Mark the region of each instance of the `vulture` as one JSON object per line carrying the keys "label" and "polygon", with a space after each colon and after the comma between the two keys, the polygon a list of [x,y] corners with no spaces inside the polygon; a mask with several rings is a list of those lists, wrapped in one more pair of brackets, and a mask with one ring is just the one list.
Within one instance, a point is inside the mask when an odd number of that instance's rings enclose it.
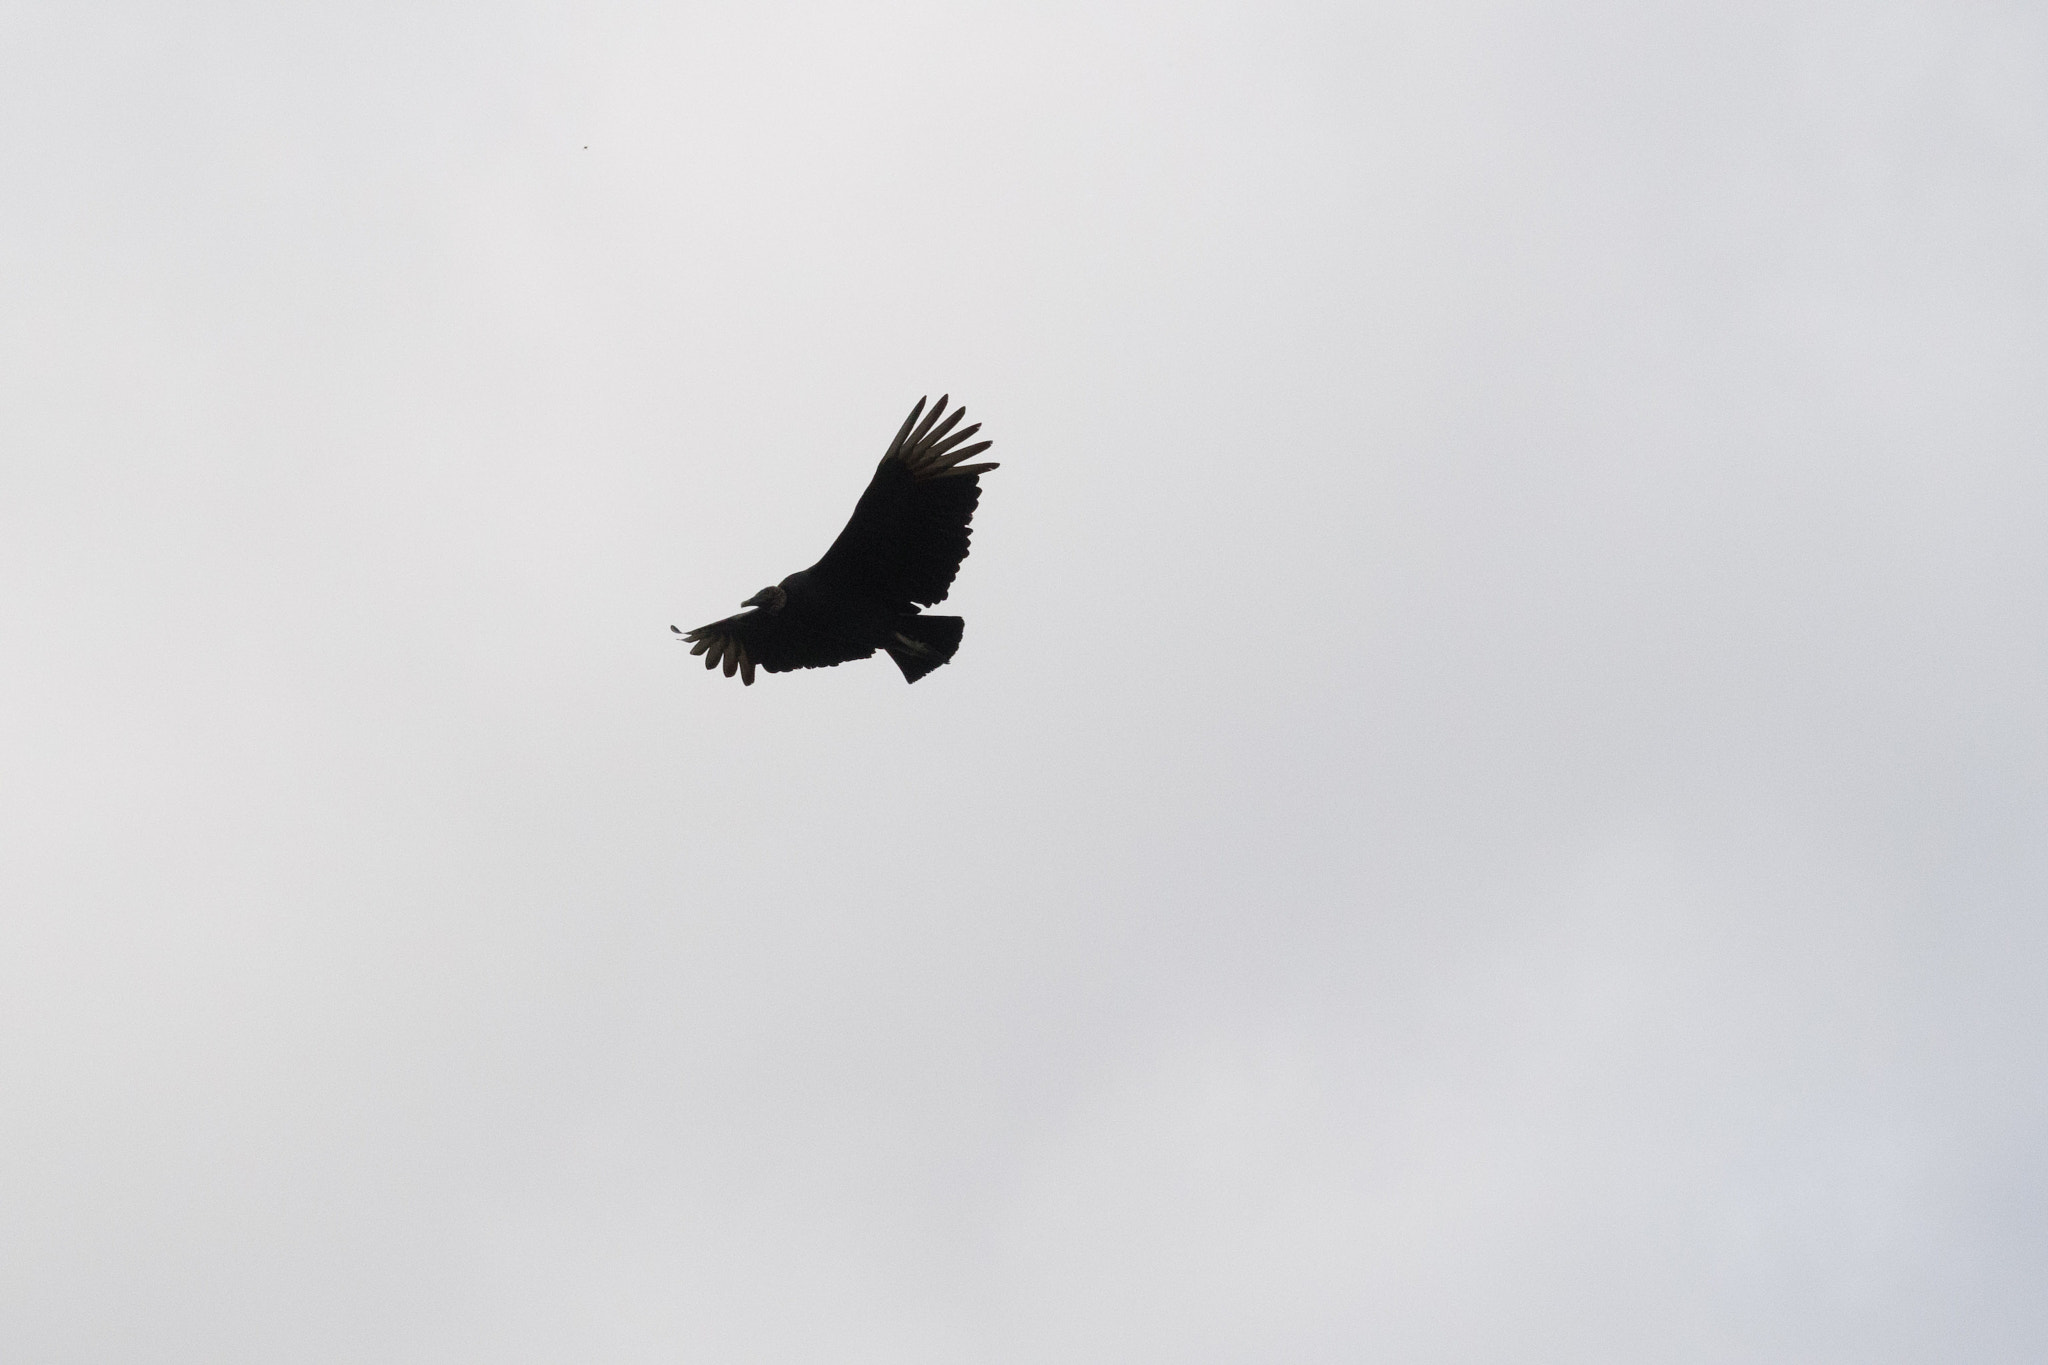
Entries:
{"label": "vulture", "polygon": [[928,410],[921,398],[890,444],[846,526],[818,562],[743,601],[748,610],[686,632],[670,627],[705,663],[752,686],[757,668],[771,673],[836,665],[886,651],[911,684],[952,659],[963,637],[964,619],[919,612],[944,600],[969,549],[971,520],[980,496],[979,477],[997,463],[965,463],[994,444],[986,440],[969,444],[980,424],[955,431],[966,409],[946,414],[949,395]]}

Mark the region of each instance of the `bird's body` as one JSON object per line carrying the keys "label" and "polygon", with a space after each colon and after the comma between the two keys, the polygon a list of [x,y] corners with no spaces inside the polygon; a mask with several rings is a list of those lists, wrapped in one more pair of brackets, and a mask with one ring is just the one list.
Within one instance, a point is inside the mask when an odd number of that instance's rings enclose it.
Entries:
{"label": "bird's body", "polygon": [[753,609],[679,635],[730,677],[736,670],[750,686],[757,666],[769,673],[835,665],[887,651],[911,683],[953,658],[964,630],[962,617],[922,615],[919,609],[943,601],[969,548],[971,518],[979,499],[979,476],[998,465],[962,463],[993,443],[965,444],[979,429],[978,424],[954,433],[965,408],[944,416],[948,398],[942,397],[927,416],[921,399],[888,449],[844,530],[818,562],[742,603]]}

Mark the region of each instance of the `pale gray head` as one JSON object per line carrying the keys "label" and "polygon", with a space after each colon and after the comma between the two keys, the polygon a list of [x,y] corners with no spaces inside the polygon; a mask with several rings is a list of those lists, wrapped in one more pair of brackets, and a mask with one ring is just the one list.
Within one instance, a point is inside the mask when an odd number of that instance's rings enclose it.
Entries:
{"label": "pale gray head", "polygon": [[761,590],[740,605],[748,607],[761,607],[771,614],[780,612],[786,604],[787,594],[781,586],[770,586]]}

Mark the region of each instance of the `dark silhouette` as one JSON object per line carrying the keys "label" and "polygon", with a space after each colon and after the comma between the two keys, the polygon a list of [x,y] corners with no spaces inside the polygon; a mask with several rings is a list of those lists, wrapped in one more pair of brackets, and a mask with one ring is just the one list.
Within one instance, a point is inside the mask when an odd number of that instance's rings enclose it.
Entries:
{"label": "dark silhouette", "polygon": [[980,424],[953,433],[965,407],[942,419],[948,400],[944,395],[920,424],[926,402],[921,398],[885,454],[845,528],[817,564],[757,593],[742,604],[754,609],[680,634],[711,668],[723,663],[727,678],[737,670],[750,686],[757,666],[771,673],[841,664],[885,649],[911,684],[954,657],[965,629],[962,617],[919,615],[919,607],[943,602],[969,547],[971,519],[980,497],[979,476],[999,465],[962,463],[993,445],[989,440],[965,446]]}

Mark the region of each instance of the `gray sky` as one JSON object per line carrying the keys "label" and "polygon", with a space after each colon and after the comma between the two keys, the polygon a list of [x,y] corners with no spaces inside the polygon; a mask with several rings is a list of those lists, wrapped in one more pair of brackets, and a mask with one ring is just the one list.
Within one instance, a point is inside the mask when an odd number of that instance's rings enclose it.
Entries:
{"label": "gray sky", "polygon": [[[1231,5],[14,4],[0,25],[0,1357],[35,1362],[1643,1362],[2035,1362],[2048,1354],[2048,228],[2048,11],[2024,3]],[[670,639],[821,553],[910,403],[945,389],[999,442],[954,609],[970,622],[958,661],[912,690],[885,661],[739,684],[705,674]]]}

